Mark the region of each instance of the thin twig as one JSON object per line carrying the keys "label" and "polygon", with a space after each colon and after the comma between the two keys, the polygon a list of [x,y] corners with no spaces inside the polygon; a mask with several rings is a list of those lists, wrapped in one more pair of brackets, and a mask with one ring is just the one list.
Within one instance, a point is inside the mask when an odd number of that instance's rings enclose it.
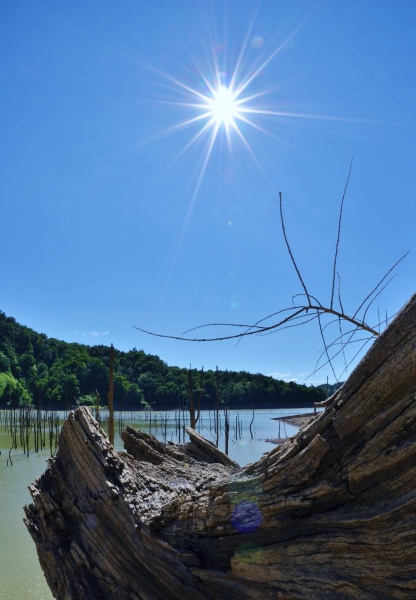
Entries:
{"label": "thin twig", "polygon": [[343,344],[342,339],[343,339],[342,324],[340,317],[338,320],[340,334],[342,351],[345,368],[347,368],[345,352],[345,344]]}
{"label": "thin twig", "polygon": [[334,378],[337,382],[338,380],[335,373],[331,359],[329,356],[328,349],[324,334],[322,328],[320,316],[319,314],[318,319],[319,327],[322,339],[323,339],[324,344],[325,348],[325,352],[330,366],[334,376]]}
{"label": "thin twig", "polygon": [[338,281],[338,299],[341,310],[341,312],[345,313],[344,312],[344,310],[341,299],[341,282],[340,275],[337,271]]}
{"label": "thin twig", "polygon": [[335,285],[337,257],[339,248],[339,244],[341,231],[342,218],[343,208],[344,201],[347,190],[352,168],[353,158],[351,158],[350,166],[341,202],[339,217],[337,238],[335,252],[333,267],[332,287],[330,307],[332,310],[333,306],[333,302]]}
{"label": "thin twig", "polygon": [[386,283],[377,293],[372,299],[367,306],[363,315],[363,320],[365,320],[367,312],[372,304],[377,298],[384,290],[389,284],[397,275],[398,274],[396,274],[392,276]]}
{"label": "thin twig", "polygon": [[[234,339],[239,338],[243,336],[253,335],[258,333],[258,331],[250,331],[234,335],[218,337],[214,338],[186,338],[182,336],[175,336],[151,332],[135,326],[132,326],[136,329],[144,333],[157,337],[168,339],[173,339],[183,341],[200,342],[217,341],[221,341],[229,339]],[[278,323],[268,327],[265,327],[261,330],[265,331],[277,328],[279,327],[306,310],[308,308],[302,307],[292,315],[289,316]]]}
{"label": "thin twig", "polygon": [[[252,325],[243,324],[229,323],[207,323],[209,324],[204,324],[193,327],[183,332],[183,335],[189,333],[198,329],[209,327],[233,327],[246,328],[250,329],[258,327],[260,330],[263,327],[259,327],[256,324]],[[293,310],[291,309],[285,309],[288,310]]]}
{"label": "thin twig", "polygon": [[[279,322],[269,326],[265,326],[254,331],[248,331],[233,335],[210,338],[188,338],[181,336],[175,336],[156,333],[134,326],[134,328],[146,334],[161,338],[195,342],[221,341],[231,339],[235,339],[268,331],[274,330],[291,321],[299,315],[311,311],[316,311],[319,315],[326,314],[330,314],[349,322],[378,337],[378,332],[362,321],[358,321],[352,318],[347,315],[336,310],[310,304],[300,307],[293,313]],[[247,327],[244,325],[240,325],[240,327]],[[233,326],[239,326],[234,324]]]}
{"label": "thin twig", "polygon": [[[315,301],[320,307],[324,307],[322,305],[316,297],[311,294],[308,294],[307,296],[308,300],[311,299]],[[292,305],[293,303],[293,299],[301,296],[305,296],[305,294],[303,293],[299,293],[292,296]]]}
{"label": "thin twig", "polygon": [[283,215],[282,202],[282,194],[283,193],[279,192],[279,201],[281,221],[282,229],[285,242],[291,259],[299,279],[307,297],[309,305],[311,305],[310,297],[305,284],[300,273],[293,255],[287,238],[284,221]]}
{"label": "thin twig", "polygon": [[386,278],[409,253],[411,251],[408,251],[398,260],[396,262],[386,273],[383,277],[371,292],[367,296],[360,305],[354,314],[353,316],[354,320],[355,318],[361,309],[365,304],[367,301],[380,286],[382,283]]}
{"label": "thin twig", "polygon": [[276,330],[265,332],[258,332],[258,334],[256,335],[263,337],[263,336],[275,334],[281,331],[291,328],[302,326],[317,319],[318,318],[318,314],[314,314],[313,316],[307,319],[306,318],[307,315],[302,315],[299,317],[294,318],[293,320],[303,319],[301,322],[288,325],[281,327]]}
{"label": "thin twig", "polygon": [[[326,353],[324,348],[321,353],[321,354],[317,361],[313,372],[305,378],[305,381],[314,375],[327,365],[330,363],[329,359],[318,368],[318,365],[321,359]],[[351,333],[348,341],[344,343],[344,347],[351,343],[352,343],[352,339],[354,335],[359,329],[358,325]],[[342,351],[342,346],[331,358],[332,362]],[[368,341],[372,339],[373,335],[368,338]],[[332,342],[328,348],[334,344]]]}
{"label": "thin twig", "polygon": [[[322,305],[316,297],[309,293],[293,255],[286,233],[283,211],[282,193],[279,193],[279,200],[281,224],[284,239],[290,258],[304,292],[292,295],[292,307],[281,309],[265,317],[250,325],[230,323],[210,323],[194,327],[186,331],[181,336],[177,336],[154,333],[135,326],[140,331],[152,336],[183,341],[199,342],[218,341],[236,339],[238,344],[243,337],[251,335],[268,335],[284,329],[300,326],[317,319],[324,347],[315,365],[315,369],[309,377],[315,375],[320,369],[329,364],[332,370],[335,380],[339,380],[336,375],[333,362],[339,354],[343,354],[344,365],[343,374],[368,341],[380,334],[380,315],[378,310],[378,323],[374,328],[365,322],[368,311],[376,299],[396,275],[391,277],[385,282],[389,275],[410,252],[407,252],[392,266],[359,306],[351,318],[344,309],[341,298],[341,278],[336,269],[340,243],[344,203],[352,169],[353,158],[351,160],[349,170],[340,206],[338,229],[333,266],[331,297],[329,307]],[[207,338],[201,338],[183,337],[191,332],[205,327],[229,327],[245,329],[236,334]],[[357,331],[367,331],[370,335],[352,360],[348,364],[345,354],[345,349],[350,343],[362,341],[353,339]],[[327,343],[325,329],[337,321],[340,334],[329,344]],[[334,309],[335,282],[336,276],[338,280],[338,288],[337,292],[340,311]],[[354,328],[344,333],[343,327],[346,323],[351,323]],[[325,324],[321,321],[324,315],[335,317]],[[294,299],[303,296],[303,303],[295,306]],[[277,322],[267,325],[270,319],[279,318]],[[330,350],[336,346],[340,346],[339,350],[334,353]],[[326,357],[324,364],[320,366],[321,360]],[[363,309],[363,317],[357,317]],[[388,321],[386,312],[385,324]]]}
{"label": "thin twig", "polygon": [[[361,347],[352,358],[348,364],[347,367],[348,367],[352,364],[355,359],[360,353],[370,340],[371,338],[368,339],[368,340],[364,342],[364,343]],[[340,375],[341,376],[343,375],[344,371],[342,371]]]}

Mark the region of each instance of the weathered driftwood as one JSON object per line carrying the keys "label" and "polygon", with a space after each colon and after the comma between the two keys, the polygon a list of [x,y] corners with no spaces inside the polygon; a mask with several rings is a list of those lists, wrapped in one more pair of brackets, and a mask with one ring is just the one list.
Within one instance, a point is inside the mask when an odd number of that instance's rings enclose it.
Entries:
{"label": "weathered driftwood", "polygon": [[239,470],[234,464],[217,462],[195,435],[188,447],[160,443],[150,436],[128,429],[122,434],[127,452],[116,453],[86,408],[70,414],[61,431],[58,453],[39,480],[31,488],[33,503],[26,508],[26,523],[35,542],[48,583],[56,598],[77,600],[230,599],[315,599],[416,598],[416,299],[415,295],[372,347],[322,414],[300,433],[253,464]]}

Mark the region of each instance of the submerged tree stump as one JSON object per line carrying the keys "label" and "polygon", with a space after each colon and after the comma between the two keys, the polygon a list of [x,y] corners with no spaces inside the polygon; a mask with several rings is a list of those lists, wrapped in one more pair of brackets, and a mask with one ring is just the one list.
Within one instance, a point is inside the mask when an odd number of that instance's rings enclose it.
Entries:
{"label": "submerged tree stump", "polygon": [[88,410],[83,407],[68,416],[60,435],[58,452],[44,474],[30,487],[33,503],[25,508],[27,527],[37,546],[39,558],[53,595],[60,600],[266,599],[315,599],[416,598],[416,299],[415,295],[374,343],[342,388],[335,393],[324,412],[294,437],[253,464],[242,469],[213,451],[193,433],[190,445],[163,444],[151,436],[127,428],[122,434],[126,452],[116,452]]}

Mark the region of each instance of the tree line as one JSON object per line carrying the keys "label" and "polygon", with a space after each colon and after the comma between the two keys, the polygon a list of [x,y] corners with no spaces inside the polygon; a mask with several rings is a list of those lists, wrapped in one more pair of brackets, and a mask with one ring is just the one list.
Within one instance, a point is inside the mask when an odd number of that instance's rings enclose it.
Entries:
{"label": "tree line", "polygon": [[[181,368],[168,365],[156,355],[151,355],[135,348],[127,352],[115,350],[114,367],[114,400],[115,410],[137,410],[149,408],[156,410],[169,410],[188,406],[190,386],[197,403],[204,409],[213,408],[218,394],[220,405],[236,408],[270,408],[311,407],[326,397],[324,386],[313,387],[279,380],[264,375],[245,372],[201,370]],[[68,409],[80,404],[94,404],[98,393],[101,405],[106,405],[109,383],[109,367],[110,347],[102,345],[92,346],[75,343],[69,343],[52,338],[21,325],[0,311],[0,406],[6,407],[32,406],[38,408]]]}

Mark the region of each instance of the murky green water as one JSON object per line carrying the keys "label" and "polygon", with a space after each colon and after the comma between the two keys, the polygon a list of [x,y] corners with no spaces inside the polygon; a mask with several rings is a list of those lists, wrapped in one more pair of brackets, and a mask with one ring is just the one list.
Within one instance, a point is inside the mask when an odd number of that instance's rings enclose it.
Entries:
{"label": "murky green water", "polygon": [[0,462],[0,599],[5,600],[50,600],[52,596],[47,585],[38,561],[35,546],[23,522],[23,506],[31,501],[27,486],[45,470],[47,452],[41,456],[33,453],[26,457],[21,450],[12,452],[13,466],[6,466],[6,460],[9,452],[5,450],[5,436],[1,434],[0,441],[1,454]]}
{"label": "murky green water", "polygon": [[[33,452],[33,440],[27,457],[20,448],[11,452],[13,466],[7,465],[11,443],[11,434],[0,427],[0,600],[51,600],[52,596],[47,585],[37,557],[35,546],[23,522],[24,515],[23,506],[31,501],[27,487],[46,469],[46,461],[50,454],[49,448],[38,453]],[[305,409],[292,410],[255,410],[255,420],[253,426],[253,440],[248,429],[252,418],[252,411],[238,411],[238,417],[241,421],[241,437],[235,435],[237,411],[230,411],[230,429],[229,456],[241,465],[258,460],[263,453],[271,450],[273,445],[265,441],[266,438],[277,438],[279,433],[279,424],[271,419],[286,414],[302,413]],[[165,439],[176,441],[174,413],[160,413],[158,421],[152,420],[152,433],[161,440]],[[205,412],[199,429],[201,434],[212,440],[214,436],[213,429],[213,416]],[[290,436],[297,432],[295,428],[287,425],[280,427],[280,437]],[[149,431],[150,423],[148,418],[140,423],[140,428],[145,431]],[[116,436],[115,445],[118,450],[122,448],[121,440],[117,434],[118,424],[116,420]],[[220,449],[224,450],[224,438],[220,442]],[[135,427],[138,421],[125,422]],[[162,426],[162,417],[167,417],[168,421]]]}

